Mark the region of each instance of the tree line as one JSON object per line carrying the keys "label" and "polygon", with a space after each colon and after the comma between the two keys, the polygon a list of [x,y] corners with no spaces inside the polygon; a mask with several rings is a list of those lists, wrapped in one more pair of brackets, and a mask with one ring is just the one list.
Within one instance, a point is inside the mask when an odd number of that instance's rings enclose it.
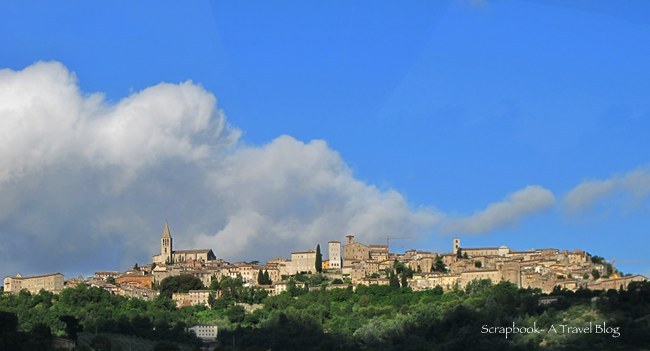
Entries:
{"label": "tree line", "polygon": [[[535,350],[625,350],[650,348],[650,282],[631,283],[627,290],[592,291],[582,288],[574,292],[557,289],[550,294],[561,298],[548,305],[540,304],[541,290],[520,289],[508,282],[473,281],[465,288],[445,292],[440,288],[415,292],[401,283],[401,277],[408,274],[408,268],[395,265],[393,272],[398,283],[385,286],[361,286],[328,290],[329,281],[322,275],[298,275],[291,279],[286,293],[269,297],[263,289],[245,286],[240,278],[225,277],[219,281],[213,280],[208,288],[221,296],[210,301],[210,306],[177,307],[170,294],[204,287],[193,279],[181,276],[168,278],[160,283],[161,295],[149,301],[113,295],[102,289],[80,285],[74,288],[67,288],[57,295],[43,291],[33,295],[25,291],[18,294],[5,294],[0,297],[0,350],[46,350],[45,341],[55,335],[74,338],[77,333],[114,333],[137,336],[154,340],[198,345],[198,339],[184,331],[186,327],[203,323],[216,323],[220,329],[221,350],[236,350],[298,349],[305,350]],[[507,326],[515,322],[520,325],[583,324],[602,321],[621,328],[621,336],[615,339],[600,334],[549,334],[541,335],[519,334],[507,339],[500,335],[481,334],[482,325]],[[313,289],[301,287],[304,282]]]}

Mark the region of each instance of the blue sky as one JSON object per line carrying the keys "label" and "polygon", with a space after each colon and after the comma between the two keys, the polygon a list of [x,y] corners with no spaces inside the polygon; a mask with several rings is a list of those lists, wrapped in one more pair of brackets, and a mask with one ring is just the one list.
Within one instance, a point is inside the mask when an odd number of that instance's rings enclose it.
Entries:
{"label": "blue sky", "polygon": [[[0,158],[6,175],[0,174],[0,193],[5,199],[0,216],[2,274],[48,271],[51,267],[74,274],[109,268],[123,269],[134,262],[145,262],[155,251],[165,218],[170,222],[177,246],[204,245],[231,260],[267,258],[338,238],[353,230],[364,241],[380,241],[387,236],[407,236],[413,239],[394,242],[394,251],[412,248],[447,251],[456,232],[467,246],[507,245],[516,249],[542,248],[580,249],[618,260],[646,260],[650,219],[650,141],[650,44],[649,3],[631,0],[623,5],[600,0],[568,5],[552,1],[456,1],[432,2],[194,2],[190,4],[169,1],[92,3],[6,2],[0,4],[0,92],[0,116],[5,139]],[[50,97],[54,103],[32,114],[33,103],[12,106],[18,86],[33,92],[36,100],[63,87],[72,87],[69,95]],[[55,134],[77,99],[95,106]],[[128,101],[142,102],[148,123],[125,119]],[[188,97],[186,111],[160,122],[179,96]],[[619,262],[623,271],[649,274],[650,262]],[[43,260],[27,260],[25,244],[36,242]],[[133,140],[109,134],[124,120]],[[194,123],[205,105],[215,106],[195,128],[179,128]],[[14,133],[19,116],[29,128]],[[98,126],[85,130],[75,126],[95,121]],[[48,89],[43,82],[51,78],[54,89]],[[170,105],[157,111],[159,100]],[[94,265],[89,271],[77,267]]]}

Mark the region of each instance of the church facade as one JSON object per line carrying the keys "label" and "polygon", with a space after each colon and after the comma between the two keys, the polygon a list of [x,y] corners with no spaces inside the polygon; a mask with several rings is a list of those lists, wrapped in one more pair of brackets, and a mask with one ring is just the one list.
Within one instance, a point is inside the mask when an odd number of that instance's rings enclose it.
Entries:
{"label": "church facade", "polygon": [[153,256],[153,263],[158,264],[167,264],[180,263],[188,261],[209,261],[217,259],[216,257],[211,249],[202,249],[180,250],[173,250],[173,241],[168,224],[166,222],[161,237],[161,249],[160,254]]}

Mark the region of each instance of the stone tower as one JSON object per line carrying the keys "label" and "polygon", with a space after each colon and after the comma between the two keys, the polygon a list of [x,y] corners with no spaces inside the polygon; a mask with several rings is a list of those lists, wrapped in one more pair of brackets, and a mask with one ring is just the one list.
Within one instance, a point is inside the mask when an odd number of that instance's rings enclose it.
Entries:
{"label": "stone tower", "polygon": [[460,248],[460,238],[453,238],[452,241],[453,242],[452,251],[453,254],[456,254]]}
{"label": "stone tower", "polygon": [[173,253],[172,238],[170,232],[169,227],[166,222],[162,233],[161,242],[161,257],[163,262],[168,263],[172,263],[172,251]]}
{"label": "stone tower", "polygon": [[341,243],[338,241],[331,241],[328,243],[329,259],[329,265],[330,269],[341,269]]}

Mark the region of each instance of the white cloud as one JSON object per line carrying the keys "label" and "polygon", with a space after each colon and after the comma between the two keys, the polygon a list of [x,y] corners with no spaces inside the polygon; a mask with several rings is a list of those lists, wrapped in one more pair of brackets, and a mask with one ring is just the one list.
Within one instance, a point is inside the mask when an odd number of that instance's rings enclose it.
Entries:
{"label": "white cloud", "polygon": [[611,194],[614,189],[615,184],[612,180],[602,181],[592,180],[594,181],[587,181],[583,182],[577,186],[566,195],[564,199],[564,205],[568,210],[573,212],[586,209],[590,207],[598,200]]}
{"label": "white cloud", "polygon": [[575,213],[588,210],[603,200],[618,196],[622,196],[629,203],[633,205],[647,197],[650,192],[650,172],[648,167],[642,167],[638,169],[622,175],[615,175],[608,179],[604,180],[588,180],[583,182],[568,192],[564,198],[564,209],[571,213]]}
{"label": "white cloud", "polygon": [[105,103],[101,94],[83,95],[78,88],[75,75],[67,70],[62,64],[54,62],[39,62],[20,71],[0,70],[0,114],[2,126],[0,130],[0,183],[27,175],[33,175],[41,170],[69,161],[95,167],[112,167],[128,180],[134,177],[139,169],[149,167],[166,158],[178,158],[190,161],[209,156],[210,148],[231,141],[239,135],[224,130],[225,119],[222,113],[215,109],[216,103],[215,97],[190,81],[180,84],[162,84],[146,89],[127,98],[115,105]]}
{"label": "white cloud", "polygon": [[113,104],[105,101],[101,94],[87,94],[80,91],[74,74],[58,62],[40,62],[19,71],[0,70],[0,235],[2,239],[0,265],[3,274],[47,272],[51,270],[70,271],[121,268],[149,259],[157,251],[163,222],[169,219],[177,247],[188,248],[197,245],[213,248],[219,256],[229,259],[261,259],[312,246],[353,232],[362,240],[372,242],[396,233],[417,236],[428,233],[440,216],[432,209],[410,207],[404,197],[395,191],[379,189],[356,179],[344,161],[322,141],[301,142],[289,136],[282,136],[261,147],[238,144],[239,131],[228,126],[224,114],[217,109],[215,97],[193,82],[177,84],[157,84]]}
{"label": "white cloud", "polygon": [[212,234],[203,236],[201,242],[219,242],[222,250],[244,256],[251,243],[266,242],[266,249],[276,254],[287,254],[287,249],[301,249],[312,247],[317,243],[340,238],[347,233],[355,233],[361,241],[370,242],[400,233],[421,235],[438,221],[438,215],[431,209],[411,210],[403,196],[394,191],[383,191],[355,179],[347,166],[337,153],[328,148],[325,142],[319,140],[303,143],[289,136],[281,136],[263,147],[243,148],[223,160],[218,169],[210,178],[212,188],[228,206],[231,214],[228,225]]}
{"label": "white cloud", "polygon": [[532,185],[526,187],[507,196],[503,201],[490,204],[484,209],[464,218],[448,219],[442,224],[442,230],[447,233],[464,234],[472,234],[485,233],[502,227],[511,225],[516,223],[526,216],[539,211],[546,209],[554,203],[555,199],[554,195],[548,190],[540,186]]}

